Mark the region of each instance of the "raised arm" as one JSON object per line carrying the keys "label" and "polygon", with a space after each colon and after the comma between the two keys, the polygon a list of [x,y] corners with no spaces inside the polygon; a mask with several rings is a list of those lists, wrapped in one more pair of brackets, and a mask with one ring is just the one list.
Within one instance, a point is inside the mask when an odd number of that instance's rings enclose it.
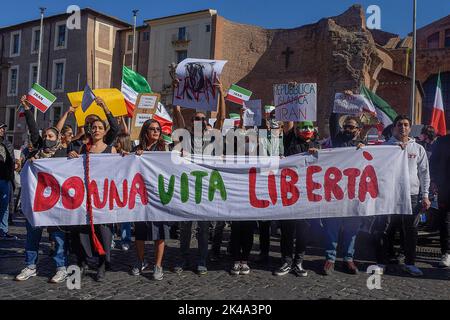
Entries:
{"label": "raised arm", "polygon": [[75,108],[72,106],[69,107],[69,108],[62,116],[59,120],[56,126],[57,129],[61,132],[63,128],[65,123],[67,120],[69,114],[75,112]]}
{"label": "raised arm", "polygon": [[98,105],[103,109],[105,113],[110,127],[105,137],[105,142],[108,146],[109,145],[113,144],[120,131],[120,128],[116,118],[111,113],[103,99],[99,97],[98,96],[95,100]]}
{"label": "raised arm", "polygon": [[30,140],[33,146],[33,147],[37,148],[40,146],[40,142],[42,138],[40,137],[38,128],[33,114],[30,109],[30,105],[28,101],[27,102],[26,97],[25,95],[21,97],[21,103],[24,107],[25,111],[25,118],[26,122],[30,135]]}
{"label": "raised arm", "polygon": [[221,83],[219,79],[217,77],[215,85],[218,89],[220,95],[219,98],[218,109],[216,123],[215,121],[214,128],[220,130],[222,130],[223,126],[226,116],[226,111],[225,94],[222,83]]}

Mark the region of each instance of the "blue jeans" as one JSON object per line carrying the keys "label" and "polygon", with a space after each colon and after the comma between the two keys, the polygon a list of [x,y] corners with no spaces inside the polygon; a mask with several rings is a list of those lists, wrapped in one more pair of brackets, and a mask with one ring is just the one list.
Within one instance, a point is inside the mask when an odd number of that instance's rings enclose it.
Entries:
{"label": "blue jeans", "polygon": [[[198,266],[202,266],[206,267],[206,263],[208,255],[208,247],[209,229],[210,221],[199,221],[194,223],[196,223],[198,232],[197,231],[198,249],[199,255]],[[180,249],[183,261],[187,262],[189,257],[189,252],[192,234],[192,226],[193,222],[180,222]]]}
{"label": "blue jeans", "polygon": [[121,223],[120,225],[121,233],[121,238],[122,244],[130,244],[131,242],[131,223],[129,222],[125,223]]}
{"label": "blue jeans", "polygon": [[8,224],[9,212],[10,190],[11,186],[10,181],[4,180],[0,180],[0,234],[7,234],[8,232]]}
{"label": "blue jeans", "polygon": [[344,253],[344,261],[353,261],[355,241],[357,234],[361,224],[361,218],[357,217],[351,217],[349,218],[331,218],[322,220],[325,231],[326,239],[325,251],[326,259],[330,261],[335,262],[337,254],[337,249],[339,233],[342,227],[343,230],[342,237]]}
{"label": "blue jeans", "polygon": [[[25,262],[27,266],[33,269],[36,267],[38,260],[39,245],[41,240],[43,228],[41,227],[32,227],[27,220],[26,224],[27,234],[25,252]],[[50,239],[55,241],[55,252],[53,258],[56,264],[56,268],[62,268],[67,266],[68,262],[68,251],[66,246],[65,237],[65,233],[59,230],[50,233]]]}

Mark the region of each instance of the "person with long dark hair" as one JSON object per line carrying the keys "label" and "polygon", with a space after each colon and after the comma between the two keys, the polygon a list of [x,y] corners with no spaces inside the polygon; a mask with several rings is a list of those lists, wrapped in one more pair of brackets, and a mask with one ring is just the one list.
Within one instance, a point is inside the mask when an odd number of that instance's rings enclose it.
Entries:
{"label": "person with long dark hair", "polygon": [[[105,121],[97,119],[91,123],[89,136],[89,142],[81,147],[80,154],[100,154],[117,153],[116,148],[104,142],[107,134],[107,125]],[[103,224],[94,226],[95,234],[100,236],[100,241],[105,254],[100,254],[96,277],[95,278],[96,281],[100,282],[104,280],[106,271],[110,269],[111,259],[111,246],[113,238],[112,224]],[[78,227],[79,241],[79,245],[76,250],[78,263],[84,274],[87,269],[87,257],[94,257],[94,250],[92,250],[92,244],[94,241],[90,226],[88,225]],[[80,155],[75,151],[71,151],[68,156],[71,158],[76,158]],[[98,97],[96,99],[97,104],[106,108],[104,101]],[[77,233],[75,230],[74,235],[76,237]],[[74,238],[75,242],[78,240]]]}
{"label": "person with long dark hair", "polygon": [[[170,225],[166,222],[158,222],[149,221],[145,222],[135,222],[135,241],[137,257],[137,263],[131,271],[132,274],[138,276],[148,267],[148,263],[144,260],[145,250],[145,241],[154,241],[155,245],[155,264],[153,272],[153,278],[156,280],[163,280],[163,271],[162,264],[165,246],[165,240],[170,238]],[[136,155],[141,156],[144,152],[169,151],[169,149],[162,137],[162,129],[160,124],[157,120],[149,119],[143,125],[139,137],[139,144],[134,150]]]}

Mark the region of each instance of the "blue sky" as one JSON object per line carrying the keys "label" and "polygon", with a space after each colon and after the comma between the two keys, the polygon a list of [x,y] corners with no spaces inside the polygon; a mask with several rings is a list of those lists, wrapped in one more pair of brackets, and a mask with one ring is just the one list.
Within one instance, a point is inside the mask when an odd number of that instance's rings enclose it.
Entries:
{"label": "blue sky", "polygon": [[[315,22],[324,17],[336,15],[344,11],[353,4],[360,3],[365,9],[370,5],[379,5],[381,10],[381,29],[387,31],[399,34],[403,36],[412,31],[412,0],[294,0],[190,0],[128,0],[124,1],[110,0],[18,0],[14,1],[3,1],[0,16],[0,27],[14,24],[39,17],[38,7],[43,6],[47,8],[47,14],[51,15],[64,12],[69,5],[76,4],[82,8],[89,7],[129,22],[132,21],[131,9],[140,9],[139,22],[148,19],[209,8],[217,9],[219,14],[230,20],[242,23],[257,25],[268,28],[291,28]],[[418,28],[450,14],[450,0],[418,0]]]}

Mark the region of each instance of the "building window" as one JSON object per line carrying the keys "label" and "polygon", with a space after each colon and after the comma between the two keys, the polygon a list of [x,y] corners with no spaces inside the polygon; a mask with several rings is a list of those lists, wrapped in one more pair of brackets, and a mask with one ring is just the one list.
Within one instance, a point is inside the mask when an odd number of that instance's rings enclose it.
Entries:
{"label": "building window", "polygon": [[6,111],[6,125],[8,126],[7,131],[13,131],[15,130],[16,118],[16,106],[7,106]]}
{"label": "building window", "polygon": [[149,41],[150,37],[150,32],[144,32],[143,35],[143,41]]}
{"label": "building window", "polygon": [[431,49],[435,49],[439,48],[439,32],[437,32],[428,37],[427,44],[427,48]]}
{"label": "building window", "polygon": [[65,59],[60,59],[62,60],[55,60],[53,64],[53,91],[60,92],[64,91],[64,87],[65,67]]}
{"label": "building window", "polygon": [[37,83],[38,68],[37,63],[33,63],[31,64],[30,65],[30,70],[29,87],[31,88],[33,84]]}
{"label": "building window", "polygon": [[180,50],[182,51],[177,51],[177,63],[179,63],[186,59],[187,57],[187,50]]}
{"label": "building window", "polygon": [[62,49],[66,49],[67,47],[67,33],[66,22],[60,22],[55,24],[55,50]]}
{"label": "building window", "polygon": [[37,28],[33,28],[32,33],[32,49],[31,53],[38,53],[39,49],[40,33],[40,29],[38,26]]}
{"label": "building window", "polygon": [[20,55],[21,41],[21,31],[16,31],[11,33],[10,52],[10,57],[15,57]]}
{"label": "building window", "polygon": [[8,86],[8,96],[16,96],[18,91],[19,68],[19,66],[14,66],[9,69]]}
{"label": "building window", "polygon": [[61,117],[62,113],[62,106],[60,105],[53,105],[51,109],[50,107],[50,126],[56,126],[57,123]]}
{"label": "building window", "polygon": [[186,40],[186,27],[180,27],[178,30],[178,40]]}
{"label": "building window", "polygon": [[131,33],[127,35],[127,44],[126,51],[129,53],[131,53],[133,49],[133,34]]}
{"label": "building window", "polygon": [[211,25],[207,24],[209,25],[206,25],[206,31],[208,34],[211,30]]}
{"label": "building window", "polygon": [[445,48],[450,48],[450,29],[447,29],[445,32]]}

